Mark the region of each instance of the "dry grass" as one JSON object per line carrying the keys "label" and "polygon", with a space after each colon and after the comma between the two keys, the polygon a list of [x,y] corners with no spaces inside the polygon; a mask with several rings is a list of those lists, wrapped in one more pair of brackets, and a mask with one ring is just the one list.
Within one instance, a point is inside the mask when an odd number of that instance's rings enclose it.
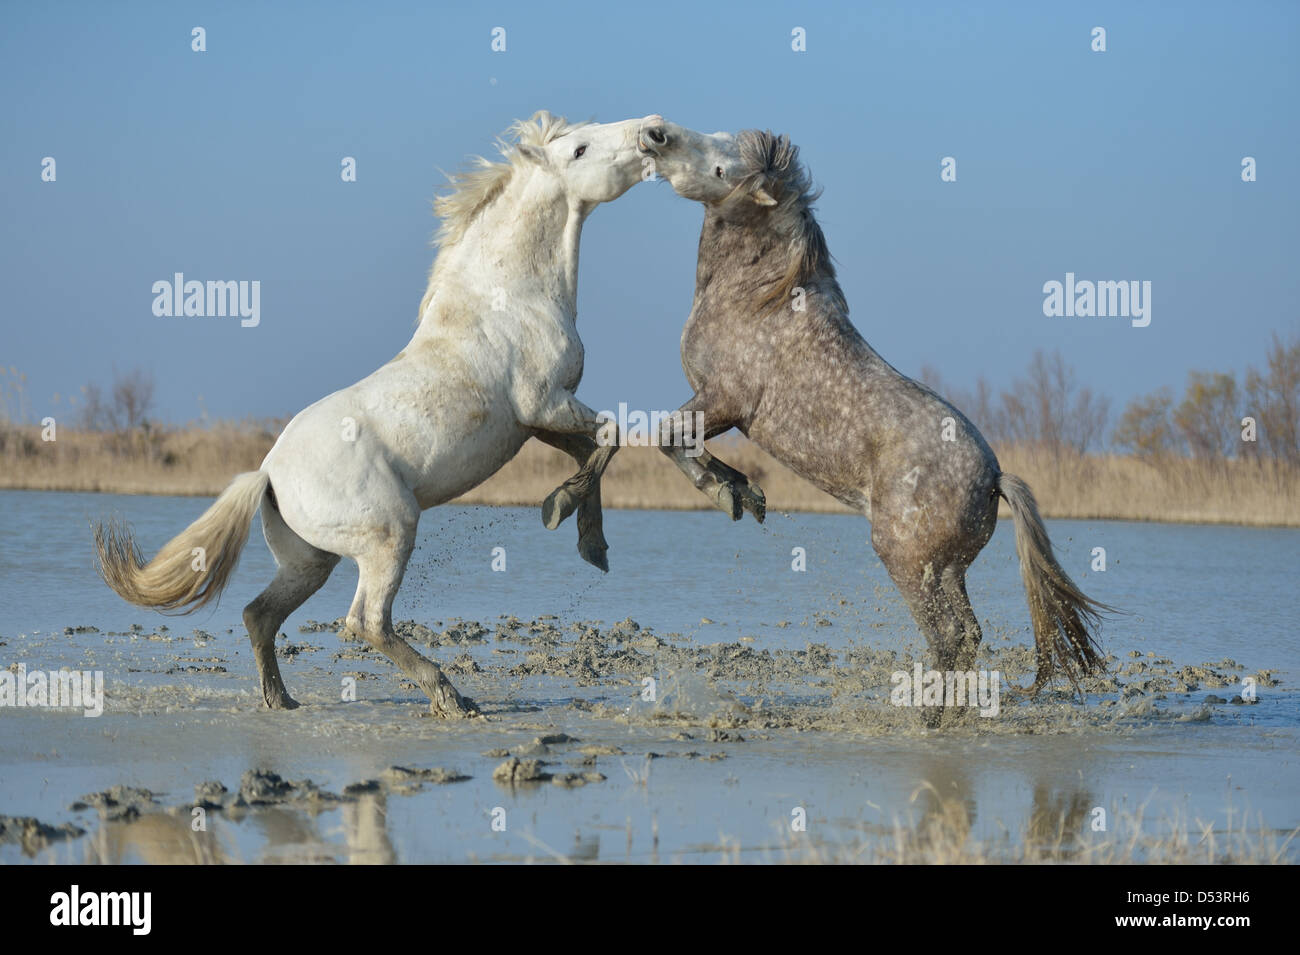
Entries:
{"label": "dry grass", "polygon": [[1300,526],[1300,469],[1274,460],[1235,460],[1215,462],[1172,457],[1151,461],[1120,455],[1074,457],[1058,462],[1028,449],[1014,447],[998,451],[1002,468],[1028,481],[1047,516],[1056,518],[1109,519],[1259,526]]}
{"label": "dry grass", "polygon": [[[1271,460],[1204,462],[1174,456],[1154,461],[1116,455],[1058,458],[1015,445],[1000,451],[1001,466],[1030,483],[1046,516],[1060,518],[1115,519],[1266,526],[1300,526],[1300,470]],[[256,469],[273,442],[275,424],[229,425],[121,435],[59,429],[57,442],[42,442],[37,428],[0,430],[0,488],[215,496],[239,472]],[[706,509],[712,505],[654,448],[625,448],[614,458],[603,485],[603,503],[609,508]],[[534,506],[575,470],[570,458],[533,440],[497,475],[459,500],[472,504]],[[771,511],[848,512],[843,505],[800,479],[744,438],[724,438],[709,444],[719,457],[751,476],[764,488]]]}
{"label": "dry grass", "polygon": [[216,496],[236,473],[257,469],[276,438],[270,426],[242,424],[221,424],[208,428],[187,428],[149,434],[138,432],[126,435],[58,428],[56,441],[42,442],[39,428],[0,428],[0,488],[140,494]]}
{"label": "dry grass", "polygon": [[1294,863],[1297,830],[1284,831],[1268,828],[1261,817],[1235,810],[1227,813],[1227,824],[1209,822],[1176,812],[1154,821],[1147,818],[1145,804],[1130,812],[1114,806],[1106,809],[1107,830],[1092,832],[1092,810],[1083,795],[1065,796],[1036,791],[1030,819],[1017,831],[1003,827],[1000,836],[982,840],[972,835],[973,821],[965,804],[959,799],[941,797],[927,782],[912,796],[913,805],[923,806],[919,820],[913,814],[888,826],[867,827],[873,830],[838,844],[819,843],[802,834],[783,833],[775,855],[769,850],[752,859],[734,843],[723,846],[722,862],[772,861],[820,864],[832,863],[973,865],[1024,864],[1121,865],[1141,864],[1214,865],[1234,864],[1273,865]]}

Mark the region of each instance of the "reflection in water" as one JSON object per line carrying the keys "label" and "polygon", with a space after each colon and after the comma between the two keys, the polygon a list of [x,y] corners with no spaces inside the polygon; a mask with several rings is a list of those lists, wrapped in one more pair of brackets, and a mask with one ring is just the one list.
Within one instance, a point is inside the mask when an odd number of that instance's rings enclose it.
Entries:
{"label": "reflection in water", "polygon": [[1025,838],[1025,850],[1051,860],[1066,861],[1077,855],[1083,847],[1082,834],[1095,800],[1086,790],[1067,792],[1053,789],[1047,782],[1040,781],[1034,789],[1032,810]]}
{"label": "reflection in water", "polygon": [[[350,864],[393,864],[399,861],[387,828],[387,796],[381,794],[365,794],[341,806],[341,825],[322,830],[322,818],[334,810],[316,811],[277,806],[207,813],[206,831],[195,831],[190,816],[186,811],[146,813],[130,819],[102,819],[98,829],[82,839],[85,864],[141,863],[155,865],[226,864],[248,862],[267,864],[326,864],[344,861]],[[256,856],[245,859],[233,846],[237,828],[246,824],[258,834]],[[594,856],[598,843],[590,848],[580,845],[579,849]],[[342,834],[342,846],[327,836]]]}
{"label": "reflection in water", "polygon": [[398,860],[387,830],[387,810],[386,795],[380,794],[363,794],[355,803],[345,804],[343,808],[344,833],[348,851],[348,862],[355,865],[380,864],[395,864]]}
{"label": "reflection in water", "polygon": [[273,807],[255,811],[251,817],[264,836],[264,846],[255,862],[294,864],[329,863],[337,861],[338,846],[327,841],[319,832],[318,814],[282,807]]}
{"label": "reflection in water", "polygon": [[102,822],[98,830],[84,839],[85,863],[114,865],[132,862],[159,865],[223,864],[229,861],[213,831],[194,831],[190,816],[161,813],[149,813],[130,820],[110,820]]}
{"label": "reflection in water", "polygon": [[913,828],[912,836],[922,850],[939,846],[960,846],[964,844],[977,817],[977,809],[973,785],[963,760],[948,758],[927,760],[928,768],[919,787],[913,792],[911,801],[921,807],[921,817]]}
{"label": "reflection in water", "polygon": [[1052,784],[1053,774],[1043,771],[1035,773],[1030,809],[1021,827],[1015,828],[1015,819],[994,822],[1002,836],[980,845],[971,841],[978,814],[976,791],[963,759],[944,758],[928,760],[922,780],[911,795],[911,803],[919,808],[919,816],[896,826],[893,840],[895,861],[955,862],[988,855],[989,849],[1004,852],[1018,845],[1026,860],[1069,861],[1085,854],[1089,846],[1084,834],[1096,799],[1085,789],[1063,789]]}
{"label": "reflection in water", "polygon": [[571,862],[582,862],[595,861],[599,858],[600,840],[599,834],[585,835],[580,832],[575,835],[574,844],[567,858]]}

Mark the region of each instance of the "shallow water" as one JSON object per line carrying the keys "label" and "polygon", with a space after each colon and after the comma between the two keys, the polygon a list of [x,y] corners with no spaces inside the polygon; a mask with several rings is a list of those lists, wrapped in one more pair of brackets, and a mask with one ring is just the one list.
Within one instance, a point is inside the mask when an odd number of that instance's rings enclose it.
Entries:
{"label": "shallow water", "polygon": [[[92,568],[89,521],[114,514],[130,521],[149,554],[208,506],[200,499],[0,491],[0,662],[104,670],[107,712],[92,720],[68,711],[0,708],[0,814],[75,823],[89,834],[25,852],[15,841],[0,843],[0,861],[326,860],[403,862],[572,858],[608,861],[753,861],[851,855],[921,833],[938,820],[986,846],[1058,843],[1069,858],[1117,832],[1140,807],[1149,836],[1203,818],[1225,839],[1246,817],[1253,831],[1271,837],[1299,826],[1296,558],[1300,531],[1100,522],[1049,521],[1061,561],[1090,595],[1130,612],[1109,622],[1102,641],[1118,667],[1210,665],[1231,680],[1197,689],[1138,692],[1119,683],[1093,686],[1082,705],[1061,692],[1032,703],[1004,703],[1004,717],[953,732],[925,733],[887,706],[889,685],[860,680],[848,651],[889,651],[903,661],[921,649],[909,615],[868,545],[866,520],[839,515],[771,514],[763,527],[710,512],[606,511],[612,573],[603,575],[577,558],[573,525],[547,533],[536,510],[444,507],[428,512],[393,616],[441,630],[458,617],[495,629],[502,614],[530,621],[548,614],[570,642],[572,623],[598,621],[603,645],[634,646],[637,638],[608,628],[629,616],[666,645],[644,656],[664,691],[657,705],[641,702],[643,671],[606,662],[595,676],[566,664],[574,643],[542,649],[507,634],[460,646],[421,647],[445,664],[465,655],[482,670],[454,677],[490,719],[449,725],[425,717],[422,698],[391,666],[328,632],[299,633],[307,620],[331,621],[345,614],[357,577],[349,562],[283,628],[300,651],[281,663],[290,692],[305,705],[292,713],[263,712],[239,612],[273,573],[258,527],[221,605],[190,617],[168,619],[125,605],[98,580]],[[405,793],[386,786],[325,809],[293,805],[211,814],[207,833],[193,833],[189,822],[194,784],[216,778],[235,791],[244,772],[261,767],[338,792],[393,765],[455,769],[471,778]],[[995,663],[1011,671],[1031,641],[1011,528],[1004,522],[970,573],[970,593]],[[578,739],[537,748],[548,772],[598,771],[607,778],[573,790],[546,783],[506,787],[492,780],[498,748],[526,754],[534,738],[560,732]],[[81,796],[119,784],[149,788],[159,809],[122,822],[67,808]],[[777,654],[783,669],[770,679],[721,665],[717,644]],[[1230,698],[1260,670],[1276,671],[1254,706],[1201,706],[1207,692]],[[580,748],[592,744],[622,749],[579,767]],[[357,702],[340,701],[340,679],[357,673]],[[790,569],[795,547],[806,549],[807,572]],[[1096,546],[1106,548],[1106,572],[1090,570]],[[1107,831],[1092,830],[1095,808],[1107,810]],[[506,571],[491,570],[495,547],[505,548]],[[790,831],[798,808],[808,817],[807,832]],[[492,829],[493,809],[504,810],[505,832]],[[803,651],[822,645],[833,663]]]}

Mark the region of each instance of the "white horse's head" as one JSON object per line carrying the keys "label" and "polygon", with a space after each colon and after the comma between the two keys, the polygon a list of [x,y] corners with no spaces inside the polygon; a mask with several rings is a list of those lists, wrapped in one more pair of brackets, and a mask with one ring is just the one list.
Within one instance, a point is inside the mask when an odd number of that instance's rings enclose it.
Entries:
{"label": "white horse's head", "polygon": [[[643,118],[604,124],[592,123],[569,125],[543,112],[533,118],[541,128],[540,134],[520,135],[516,148],[520,156],[559,181],[565,194],[581,203],[591,206],[616,199],[642,179],[645,159],[639,147],[641,137],[651,135],[663,125],[662,116],[652,115]],[[552,122],[560,125],[547,129]]]}
{"label": "white horse's head", "polygon": [[725,132],[705,134],[665,121],[642,129],[639,146],[643,155],[653,158],[655,172],[669,181],[676,193],[682,197],[706,203],[721,202],[732,195],[743,173],[743,166],[735,135]]}
{"label": "white horse's head", "polygon": [[[570,285],[576,288],[577,246],[580,229],[570,235],[572,248],[558,241],[556,217],[539,215],[538,208],[568,209],[576,212],[579,224],[596,205],[616,199],[641,180],[649,161],[638,146],[642,136],[661,135],[662,118],[658,115],[606,124],[573,124],[544,110],[514,123],[498,143],[506,162],[477,158],[470,169],[450,175],[450,191],[434,199],[434,211],[442,222],[435,240],[439,250],[419,312],[424,316],[442,274],[449,268],[468,268],[468,260],[480,255],[481,245],[533,243],[531,248],[512,259],[539,269],[557,253],[566,263],[562,267],[570,273]],[[469,251],[455,251],[469,242]],[[517,228],[520,223],[531,223],[531,228]]]}

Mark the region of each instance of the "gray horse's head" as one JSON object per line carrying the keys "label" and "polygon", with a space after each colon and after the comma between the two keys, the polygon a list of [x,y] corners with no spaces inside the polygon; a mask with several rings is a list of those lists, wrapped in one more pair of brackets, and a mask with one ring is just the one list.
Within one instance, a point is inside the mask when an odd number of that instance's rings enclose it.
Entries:
{"label": "gray horse's head", "polygon": [[656,173],[668,180],[679,196],[708,204],[720,204],[741,201],[764,208],[780,205],[809,204],[816,198],[810,178],[798,158],[799,151],[785,135],[777,135],[769,131],[745,130],[737,134],[723,132],[703,134],[666,121],[656,127],[643,132],[638,145],[642,153],[653,158]]}
{"label": "gray horse's head", "polygon": [[677,194],[685,198],[707,203],[721,201],[732,193],[741,171],[740,155],[735,135],[725,132],[705,134],[665,121],[656,126],[642,130],[639,147],[643,155],[652,158],[655,173],[670,182]]}
{"label": "gray horse's head", "polygon": [[745,130],[736,135],[736,146],[739,158],[737,180],[734,185],[736,196],[749,199],[761,207],[794,206],[805,207],[814,202],[820,193],[814,189],[810,175],[799,160],[799,147],[793,145],[787,135],[778,135],[769,131]]}

